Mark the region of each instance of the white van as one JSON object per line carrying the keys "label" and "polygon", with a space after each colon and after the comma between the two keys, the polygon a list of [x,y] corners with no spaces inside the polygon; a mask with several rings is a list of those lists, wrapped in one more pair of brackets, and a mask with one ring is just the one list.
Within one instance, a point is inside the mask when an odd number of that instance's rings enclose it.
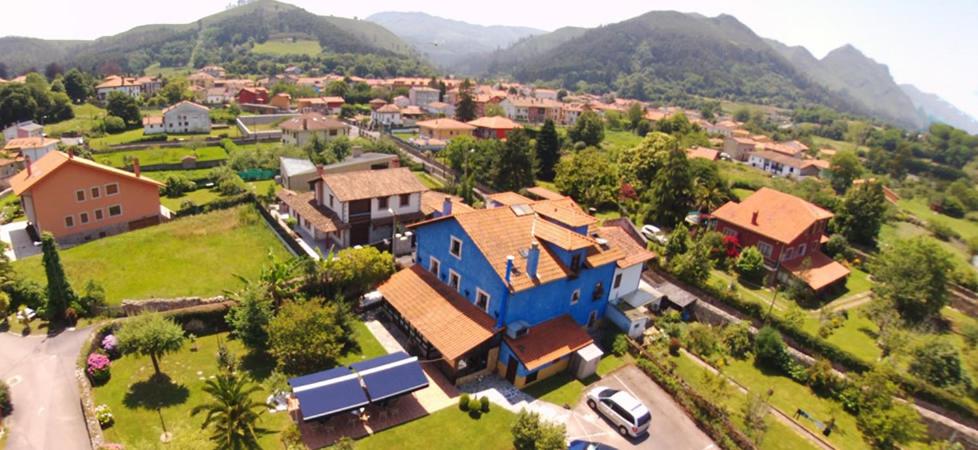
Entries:
{"label": "white van", "polygon": [[616,426],[619,433],[623,436],[638,437],[647,431],[650,425],[651,419],[650,411],[640,402],[627,392],[617,390],[605,387],[599,387],[587,392],[587,405],[597,411],[608,419]]}

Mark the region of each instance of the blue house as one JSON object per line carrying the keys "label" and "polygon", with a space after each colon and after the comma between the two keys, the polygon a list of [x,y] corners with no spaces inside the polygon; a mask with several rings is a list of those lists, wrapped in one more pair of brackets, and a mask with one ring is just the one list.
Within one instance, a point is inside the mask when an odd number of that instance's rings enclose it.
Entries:
{"label": "blue house", "polygon": [[601,236],[610,228],[597,226],[597,219],[584,212],[568,197],[465,211],[461,211],[412,225],[417,240],[416,265],[396,274],[380,288],[388,312],[412,339],[424,359],[438,359],[443,371],[457,383],[490,372],[497,372],[519,387],[571,368],[586,377],[600,355],[590,335],[605,315],[610,302],[629,291],[622,286],[628,273],[640,273],[642,264],[654,256],[640,245],[627,246]]}

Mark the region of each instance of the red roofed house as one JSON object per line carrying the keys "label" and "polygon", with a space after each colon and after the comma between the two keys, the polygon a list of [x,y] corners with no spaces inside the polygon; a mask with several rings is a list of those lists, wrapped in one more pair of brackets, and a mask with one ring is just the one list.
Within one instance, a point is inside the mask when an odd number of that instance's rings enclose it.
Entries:
{"label": "red roofed house", "polygon": [[267,104],[269,100],[269,92],[264,88],[257,88],[247,87],[239,90],[237,97],[237,102],[240,104]]}
{"label": "red roofed house", "polygon": [[769,270],[778,272],[778,278],[784,280],[788,273],[805,281],[814,292],[819,293],[844,284],[850,272],[846,267],[823,254],[820,249],[820,243],[832,213],[797,197],[767,188],[762,188],[739,203],[729,202],[713,212],[716,230],[726,235],[736,236],[743,247],[756,246],[764,256],[766,265]]}
{"label": "red roofed house", "polygon": [[497,117],[483,117],[467,122],[468,124],[477,127],[474,131],[475,137],[485,139],[506,139],[508,135],[513,129],[522,128],[521,125],[505,117]]}
{"label": "red roofed house", "polygon": [[39,235],[44,232],[51,232],[59,242],[65,244],[75,244],[160,223],[161,217],[159,194],[161,183],[141,176],[137,161],[134,174],[58,151],[53,151],[35,162],[27,164],[27,168],[9,179],[14,192],[21,197],[21,202],[29,223]]}

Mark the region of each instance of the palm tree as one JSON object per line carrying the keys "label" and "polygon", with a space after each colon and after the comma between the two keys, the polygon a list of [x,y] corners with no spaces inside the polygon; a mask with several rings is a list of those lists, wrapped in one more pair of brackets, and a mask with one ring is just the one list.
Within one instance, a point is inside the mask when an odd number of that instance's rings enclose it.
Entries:
{"label": "palm tree", "polygon": [[[299,265],[299,260],[295,259],[290,259],[283,261],[278,260],[269,252],[269,262],[263,266],[259,275],[258,282],[267,296],[272,299],[276,312],[285,299],[291,297],[296,288],[296,281],[293,277]],[[234,275],[245,284],[246,288],[254,285],[251,280],[239,274]],[[236,295],[230,291],[225,291],[229,294]]]}
{"label": "palm tree", "polygon": [[261,390],[259,386],[233,372],[224,372],[206,381],[203,390],[211,396],[213,401],[196,406],[190,413],[195,416],[202,412],[207,413],[201,429],[211,428],[212,432],[210,438],[218,449],[241,450],[261,449],[258,441],[262,436],[269,434],[270,430],[256,426],[267,405],[253,399],[253,395]]}

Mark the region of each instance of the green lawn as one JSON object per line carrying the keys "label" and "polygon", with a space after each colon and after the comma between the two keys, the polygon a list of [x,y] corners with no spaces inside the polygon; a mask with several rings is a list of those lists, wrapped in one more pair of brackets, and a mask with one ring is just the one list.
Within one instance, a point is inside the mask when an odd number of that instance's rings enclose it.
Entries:
{"label": "green lawn", "polygon": [[635,147],[642,142],[643,138],[630,131],[615,131],[607,129],[606,128],[604,140],[601,145],[607,148],[623,149]]}
{"label": "green lawn", "polygon": [[69,120],[64,121],[52,124],[45,125],[45,133],[52,136],[59,136],[65,133],[70,132],[86,133],[92,130],[98,119],[106,115],[106,111],[100,107],[86,103],[79,105],[72,105],[72,109],[75,117]]}
{"label": "green lawn", "polygon": [[[248,205],[201,215],[178,219],[165,224],[98,240],[62,251],[61,258],[72,283],[79,289],[89,280],[95,280],[104,286],[109,304],[119,304],[122,299],[132,299],[197,295],[203,296],[220,294],[226,290],[241,287],[236,274],[253,279],[257,276],[270,251],[279,259],[287,258],[289,253],[252,207]],[[44,284],[45,278],[40,255],[14,262],[14,267],[28,278]]]}
{"label": "green lawn", "polygon": [[722,160],[716,162],[718,169],[725,179],[732,183],[739,182],[750,186],[757,187],[772,186],[773,182],[772,177],[762,170],[742,164]]}
{"label": "green lawn", "polygon": [[357,441],[355,446],[359,450],[416,449],[435,450],[450,450],[470,448],[478,448],[484,450],[508,450],[512,448],[512,436],[510,430],[516,419],[516,415],[500,407],[493,405],[490,412],[475,419],[454,407],[444,409],[425,417],[378,433]]}
{"label": "green lawn", "polygon": [[411,132],[405,132],[401,131],[403,132],[394,132],[393,135],[404,140],[409,140],[415,138],[416,138],[420,135],[417,131]]}
{"label": "green lawn", "polygon": [[161,67],[159,63],[158,63],[145,67],[143,74],[149,76],[160,76],[167,78],[182,77],[190,74],[192,72],[186,67]]}
{"label": "green lawn", "polygon": [[830,148],[842,151],[850,151],[857,152],[860,150],[868,150],[868,148],[864,146],[859,146],[850,142],[834,140],[819,136],[813,134],[811,137],[813,142],[817,148]]}
{"label": "green lawn", "polygon": [[733,188],[732,190],[735,195],[742,201],[743,200],[755,192],[755,191],[749,189],[737,188]]}
{"label": "green lawn", "polygon": [[281,40],[269,40],[261,44],[257,44],[253,47],[252,52],[257,54],[277,56],[294,55],[299,55],[316,56],[322,52],[319,42],[314,40],[297,40],[293,42],[290,40],[285,41]]}
{"label": "green lawn", "polygon": [[220,198],[221,194],[217,191],[213,189],[201,188],[194,191],[188,192],[182,196],[174,197],[160,196],[161,204],[170,210],[176,212],[180,210],[183,202],[190,201],[199,206],[212,202]]}
{"label": "green lawn", "polygon": [[[762,450],[779,450],[812,449],[818,448],[807,439],[769,414],[767,421],[768,429],[758,447]],[[706,391],[704,373],[706,369],[700,366],[687,356],[678,356],[670,359],[676,364],[676,372],[692,387],[701,393]],[[747,401],[746,395],[740,392],[731,385],[726,391],[722,399],[718,399],[720,404],[725,408],[737,427],[743,430],[745,426],[743,411],[744,405]]]}
{"label": "green lawn", "polygon": [[[198,351],[192,351],[188,342],[179,352],[165,356],[160,362],[161,370],[169,380],[153,380],[153,366],[149,358],[132,355],[125,356],[111,363],[111,381],[94,389],[95,404],[108,404],[116,420],[115,424],[104,432],[106,441],[145,448],[167,448],[160,445],[158,438],[162,432],[161,415],[168,431],[198,433],[204,415],[192,417],[189,412],[195,406],[210,399],[202,390],[206,379],[218,373],[216,356],[219,340],[225,342],[234,354],[241,359],[242,369],[258,382],[265,381],[275,364],[269,356],[249,356],[239,341],[228,339],[227,332],[197,338]],[[262,448],[281,448],[278,433],[289,423],[289,416],[283,412],[272,414],[265,412],[261,425],[277,432],[262,438]],[[262,401],[271,393],[266,388],[254,396]]]}
{"label": "green lawn", "polygon": [[565,371],[524,388],[524,392],[539,399],[553,403],[560,406],[569,405],[573,407],[580,399],[587,387],[600,380],[602,377],[628,363],[632,361],[631,356],[619,357],[607,352],[599,362],[596,375],[584,380],[577,379],[569,372]]}
{"label": "green lawn", "polygon": [[414,173],[417,179],[426,187],[431,190],[439,190],[445,187],[444,183],[436,179],[430,175],[422,171],[416,171]]}
{"label": "green lawn", "polygon": [[125,158],[129,156],[138,158],[141,166],[161,164],[179,164],[185,156],[197,155],[197,161],[223,160],[229,158],[227,153],[221,146],[203,146],[195,149],[188,147],[156,147],[139,150],[132,150],[95,154],[94,158],[96,162],[120,168],[126,168]]}
{"label": "green lawn", "polygon": [[170,175],[180,175],[185,176],[192,180],[207,178],[213,169],[211,168],[205,168],[201,169],[176,170],[168,171],[143,171],[143,175],[162,182]]}
{"label": "green lawn", "polygon": [[110,134],[95,138],[90,139],[89,142],[90,147],[97,150],[100,149],[105,149],[114,145],[120,145],[132,143],[140,141],[144,136],[142,126],[134,129],[128,130],[120,133]]}
{"label": "green lawn", "polygon": [[[880,231],[878,239],[878,245],[884,246],[898,239],[906,239],[919,236],[923,236],[950,252],[952,256],[952,261],[958,270],[977,270],[970,264],[970,256],[964,248],[951,242],[943,241],[932,236],[929,230],[907,222],[897,221],[892,221],[883,224]],[[949,224],[954,229],[964,236],[962,230],[956,227],[956,224]]]}

